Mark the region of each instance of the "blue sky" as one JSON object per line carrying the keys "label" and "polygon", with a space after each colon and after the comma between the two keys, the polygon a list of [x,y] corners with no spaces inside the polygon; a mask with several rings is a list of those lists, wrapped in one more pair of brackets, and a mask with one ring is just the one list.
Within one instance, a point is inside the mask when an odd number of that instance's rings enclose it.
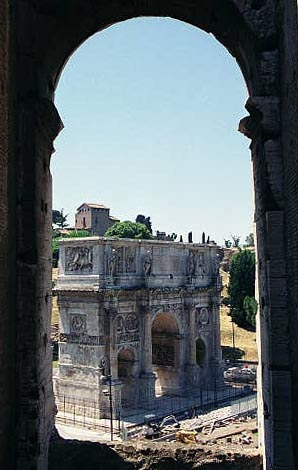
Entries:
{"label": "blue sky", "polygon": [[71,57],[64,70],[57,89],[55,102],[65,126],[55,143],[56,151],[52,157],[53,191],[53,207],[69,213],[69,222],[73,223],[75,210],[82,202],[101,202],[111,208],[111,214],[123,220],[134,220],[139,213],[151,216],[154,229],[182,234],[185,240],[188,232],[192,230],[194,240],[199,240],[203,230],[220,244],[233,233],[241,235],[243,241],[248,233],[252,231],[253,201],[249,141],[237,131],[239,120],[247,114],[244,108],[247,97],[247,89],[239,68],[233,57],[211,36],[185,23],[170,19],[142,18],[119,23],[97,34],[84,43]]}

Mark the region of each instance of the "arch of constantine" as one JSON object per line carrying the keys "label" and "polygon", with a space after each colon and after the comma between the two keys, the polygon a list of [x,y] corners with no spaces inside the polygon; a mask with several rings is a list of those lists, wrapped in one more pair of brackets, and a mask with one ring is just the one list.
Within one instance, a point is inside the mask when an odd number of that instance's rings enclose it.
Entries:
{"label": "arch of constantine", "polygon": [[58,300],[60,323],[59,372],[55,380],[56,393],[63,397],[64,404],[76,398],[91,400],[97,404],[104,417],[108,408],[103,390],[106,386],[102,378],[103,374],[111,374],[116,404],[120,400],[123,406],[134,408],[153,404],[156,395],[196,395],[202,388],[217,389],[222,383],[221,355],[219,321],[220,289],[218,247],[214,243],[206,244],[180,243],[149,240],[139,240],[96,238],[66,239],[60,242],[59,272],[56,290]]}
{"label": "arch of constantine", "polygon": [[[298,35],[297,0],[3,0],[0,4],[0,228],[0,355],[1,367],[0,400],[0,467],[6,469],[47,470],[50,439],[54,426],[55,405],[53,393],[50,336],[51,300],[51,217],[52,189],[50,161],[54,148],[54,141],[63,126],[54,102],[54,93],[64,66],[77,47],[94,34],[118,22],[142,16],[169,17],[191,24],[213,35],[237,60],[247,86],[249,97],[246,106],[248,114],[240,123],[240,130],[250,139],[254,186],[259,314],[258,325],[259,374],[258,378],[260,450],[263,454],[265,469],[292,470],[298,468],[298,322],[298,98]],[[119,357],[120,371],[124,362],[134,363],[134,351],[127,351]],[[154,334],[160,333],[164,321],[155,325]],[[178,331],[171,322],[172,332]]]}

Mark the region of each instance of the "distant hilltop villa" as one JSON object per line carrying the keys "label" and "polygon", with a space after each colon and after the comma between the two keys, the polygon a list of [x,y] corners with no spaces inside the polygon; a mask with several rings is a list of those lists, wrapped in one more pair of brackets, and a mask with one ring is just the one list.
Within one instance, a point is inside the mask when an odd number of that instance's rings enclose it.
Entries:
{"label": "distant hilltop villa", "polygon": [[88,203],[83,203],[77,210],[75,217],[75,230],[85,230],[89,231],[92,235],[103,236],[106,231],[117,222],[121,220],[110,215],[110,209],[102,204]]}

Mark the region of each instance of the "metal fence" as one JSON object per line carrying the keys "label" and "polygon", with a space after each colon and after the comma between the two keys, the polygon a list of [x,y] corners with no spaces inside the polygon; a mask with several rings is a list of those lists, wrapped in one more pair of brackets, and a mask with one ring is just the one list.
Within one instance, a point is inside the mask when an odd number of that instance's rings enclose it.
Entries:
{"label": "metal fence", "polygon": [[[200,390],[197,396],[188,396],[186,391],[185,396],[176,396],[172,397],[166,396],[157,397],[148,407],[148,402],[138,402],[137,407],[135,403],[127,403],[121,404],[113,402],[112,426],[116,433],[120,433],[124,427],[131,430],[144,423],[144,417],[149,414],[154,414],[156,421],[168,415],[174,415],[180,419],[194,417],[233,402],[238,398],[236,406],[241,407],[241,398],[252,394],[251,388],[242,385],[237,387],[226,387],[218,391],[206,389]],[[111,427],[111,419],[108,407],[101,409],[98,401],[83,399],[61,395],[56,395],[57,417],[57,422],[71,426],[103,431],[104,432],[109,432]],[[102,419],[102,415],[107,416]]]}

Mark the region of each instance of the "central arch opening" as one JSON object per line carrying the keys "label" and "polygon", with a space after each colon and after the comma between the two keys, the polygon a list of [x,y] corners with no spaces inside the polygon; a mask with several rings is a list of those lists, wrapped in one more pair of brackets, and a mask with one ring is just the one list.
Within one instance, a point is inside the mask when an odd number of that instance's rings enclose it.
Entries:
{"label": "central arch opening", "polygon": [[178,391],[179,393],[181,376],[180,363],[180,338],[178,324],[174,317],[168,313],[160,313],[155,318],[152,325],[152,357],[153,371],[156,375],[155,391],[157,396],[169,394],[173,394]]}

